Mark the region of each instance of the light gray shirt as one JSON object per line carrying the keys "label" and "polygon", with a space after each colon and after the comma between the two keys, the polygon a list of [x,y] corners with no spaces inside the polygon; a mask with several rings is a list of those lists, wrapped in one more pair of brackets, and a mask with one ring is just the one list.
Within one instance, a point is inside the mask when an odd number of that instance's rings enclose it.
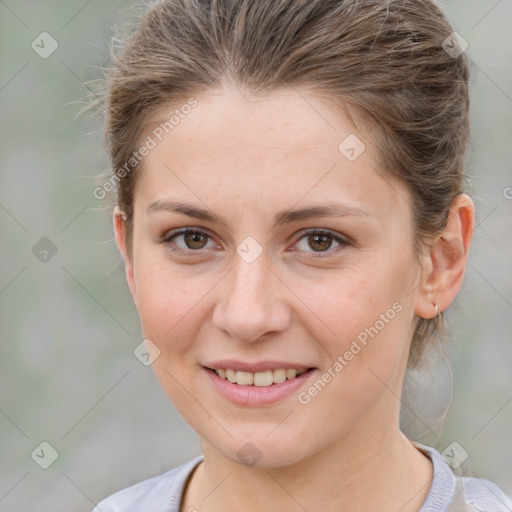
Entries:
{"label": "light gray shirt", "polygon": [[[429,492],[419,512],[512,512],[512,502],[498,486],[489,480],[464,476],[456,476],[441,454],[433,448],[414,442],[412,443],[429,457],[433,465],[434,474]],[[93,512],[179,512],[183,491],[188,480],[195,467],[203,460],[203,456],[198,456],[192,460],[163,474],[118,491],[102,501],[97,505]]]}

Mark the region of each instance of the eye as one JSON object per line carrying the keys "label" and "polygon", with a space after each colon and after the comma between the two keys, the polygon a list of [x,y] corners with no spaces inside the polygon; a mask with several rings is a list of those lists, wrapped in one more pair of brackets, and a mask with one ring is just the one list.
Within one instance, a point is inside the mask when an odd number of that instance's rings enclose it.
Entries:
{"label": "eye", "polygon": [[[314,257],[321,257],[331,256],[334,251],[330,250],[334,240],[338,245],[335,249],[351,245],[350,241],[344,237],[335,234],[329,230],[315,228],[315,229],[306,230],[302,232],[302,236],[298,241],[299,249],[308,252],[308,247],[313,249]],[[326,256],[320,253],[328,253]]]}
{"label": "eye", "polygon": [[[200,250],[205,248],[210,235],[203,231],[196,228],[183,228],[185,229],[175,230],[165,234],[163,238],[158,241],[165,244],[174,252],[180,254],[189,255],[193,252],[197,252]],[[182,237],[184,245],[181,246],[173,241],[179,239]]]}

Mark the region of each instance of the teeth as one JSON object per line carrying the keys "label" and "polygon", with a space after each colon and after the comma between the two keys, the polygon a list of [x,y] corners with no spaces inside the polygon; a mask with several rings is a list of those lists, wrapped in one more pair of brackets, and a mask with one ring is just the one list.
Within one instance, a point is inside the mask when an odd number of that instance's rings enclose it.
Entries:
{"label": "teeth", "polygon": [[257,386],[269,386],[273,384],[273,373],[270,369],[269,371],[259,372],[253,374],[254,376],[254,385]]}
{"label": "teeth", "polygon": [[236,380],[237,384],[242,385],[252,385],[254,380],[254,374],[250,372],[238,371],[236,373]]}
{"label": "teeth", "polygon": [[239,385],[252,385],[262,387],[266,387],[276,383],[281,383],[288,379],[292,379],[302,374],[308,370],[304,369],[299,370],[293,369],[279,369],[253,373],[244,371],[237,371],[230,369],[216,369],[215,371],[218,376],[227,380],[231,383],[235,383]]}
{"label": "teeth", "polygon": [[273,370],[272,375],[273,373],[273,382],[278,383],[284,382],[285,381],[287,377],[287,373],[285,369],[276,369],[278,370]]}

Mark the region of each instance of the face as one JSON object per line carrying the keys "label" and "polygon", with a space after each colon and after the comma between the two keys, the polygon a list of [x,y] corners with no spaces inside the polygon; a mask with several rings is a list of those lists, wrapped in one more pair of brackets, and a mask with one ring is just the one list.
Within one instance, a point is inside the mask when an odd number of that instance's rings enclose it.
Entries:
{"label": "face", "polygon": [[[400,403],[399,399],[412,333],[421,272],[412,250],[413,234],[410,196],[404,185],[381,172],[372,139],[357,132],[345,115],[311,92],[282,91],[263,98],[245,97],[236,91],[222,89],[197,98],[197,105],[146,155],[135,192],[132,259],[126,258],[128,282],[140,316],[143,333],[160,351],[153,364],[158,380],[181,415],[215,452],[238,463],[248,454],[261,466],[276,467],[304,460],[339,443],[361,444],[396,427]],[[229,370],[231,382],[215,373],[214,369]],[[169,119],[171,112],[162,112],[162,119]]]}

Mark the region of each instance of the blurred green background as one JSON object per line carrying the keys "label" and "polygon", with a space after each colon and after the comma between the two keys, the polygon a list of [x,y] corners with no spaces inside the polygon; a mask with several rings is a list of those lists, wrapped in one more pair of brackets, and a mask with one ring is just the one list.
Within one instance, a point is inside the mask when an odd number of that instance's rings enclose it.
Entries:
{"label": "blurred green background", "polygon": [[[136,310],[131,302],[119,256],[112,237],[111,218],[105,204],[93,198],[94,178],[109,169],[102,138],[102,119],[78,115],[88,90],[82,83],[102,78],[114,25],[132,18],[139,8],[134,1],[69,0],[36,2],[25,0],[0,1],[1,72],[0,79],[1,130],[0,218],[2,237],[2,259],[0,269],[1,358],[0,387],[0,511],[86,512],[109,493],[184,463],[200,453],[198,438],[177,414],[156,381],[151,370],[134,357],[133,351],[142,340]],[[441,3],[456,29],[470,45],[468,51],[477,67],[472,93],[473,138],[467,165],[477,209],[477,226],[464,286],[447,317],[458,341],[451,347],[455,381],[453,403],[441,434],[424,438],[441,451],[455,440],[470,454],[465,466],[470,475],[488,478],[512,495],[512,193],[512,83],[511,1],[447,0]],[[432,390],[424,385],[417,404],[423,411],[420,427],[447,401],[446,370],[441,367],[434,377]],[[48,442],[59,456],[46,470],[39,466],[52,460],[52,451],[40,442]]]}

